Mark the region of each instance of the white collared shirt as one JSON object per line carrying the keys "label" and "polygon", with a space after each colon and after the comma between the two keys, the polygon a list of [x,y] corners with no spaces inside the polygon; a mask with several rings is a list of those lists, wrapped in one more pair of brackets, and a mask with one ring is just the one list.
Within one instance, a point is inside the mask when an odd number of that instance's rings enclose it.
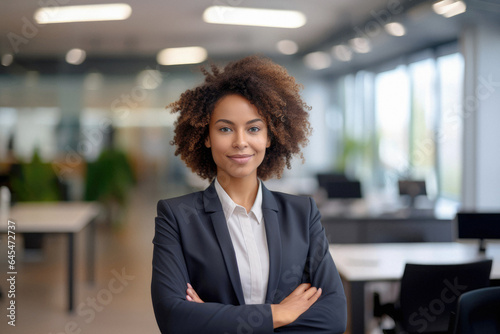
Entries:
{"label": "white collared shirt", "polygon": [[265,302],[269,272],[269,258],[267,241],[262,209],[262,187],[259,180],[259,189],[254,203],[249,213],[247,213],[244,207],[235,203],[225,191],[215,178],[215,188],[222,205],[233,246],[236,256],[239,273],[244,296],[245,304],[264,304]]}

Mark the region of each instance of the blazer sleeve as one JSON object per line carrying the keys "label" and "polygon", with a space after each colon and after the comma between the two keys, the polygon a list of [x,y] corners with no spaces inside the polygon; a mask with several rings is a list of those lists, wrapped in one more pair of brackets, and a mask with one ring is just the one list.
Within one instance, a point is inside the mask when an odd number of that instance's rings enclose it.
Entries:
{"label": "blazer sleeve", "polygon": [[187,286],[189,280],[188,273],[183,253],[183,247],[180,241],[178,224],[187,223],[177,221],[167,201],[159,201],[158,206],[158,215],[155,221],[155,235],[153,240],[154,248],[153,253],[151,294],[155,317],[161,333],[172,333],[197,334],[202,333],[211,334],[240,333],[273,333],[272,315],[270,305],[228,305],[216,303],[200,303],[190,302],[185,299]]}
{"label": "blazer sleeve", "polygon": [[292,324],[276,329],[275,332],[290,333],[344,333],[346,329],[347,317],[347,310],[346,299],[342,283],[338,272],[329,251],[329,245],[322,225],[320,221],[321,215],[313,199],[310,198],[311,207],[309,225],[309,239],[310,245],[303,280],[305,282],[310,282],[312,286],[323,290],[320,298]]}

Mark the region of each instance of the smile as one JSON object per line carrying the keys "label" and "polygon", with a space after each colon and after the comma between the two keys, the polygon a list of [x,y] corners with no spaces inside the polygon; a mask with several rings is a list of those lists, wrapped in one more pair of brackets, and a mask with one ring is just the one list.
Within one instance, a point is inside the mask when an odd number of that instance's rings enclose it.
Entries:
{"label": "smile", "polygon": [[233,155],[227,157],[238,164],[245,164],[254,156],[252,155]]}

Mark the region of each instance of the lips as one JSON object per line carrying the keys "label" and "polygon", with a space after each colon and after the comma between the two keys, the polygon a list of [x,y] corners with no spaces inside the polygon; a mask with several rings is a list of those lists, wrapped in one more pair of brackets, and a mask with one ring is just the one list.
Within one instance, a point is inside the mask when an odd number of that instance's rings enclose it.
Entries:
{"label": "lips", "polygon": [[238,164],[244,164],[248,162],[253,156],[254,155],[232,155],[227,157]]}

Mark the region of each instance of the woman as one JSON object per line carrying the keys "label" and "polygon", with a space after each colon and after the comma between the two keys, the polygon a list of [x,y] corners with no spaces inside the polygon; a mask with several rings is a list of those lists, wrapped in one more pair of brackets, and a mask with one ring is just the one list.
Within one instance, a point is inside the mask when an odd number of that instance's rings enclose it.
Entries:
{"label": "woman", "polygon": [[269,191],[261,181],[273,176],[280,177],[286,165],[289,169],[292,155],[300,153],[300,147],[305,145],[310,131],[307,108],[299,94],[300,87],[285,69],[265,58],[253,56],[228,64],[222,71],[213,65],[211,74],[204,69],[205,83],[182,94],[179,100],[170,105],[173,112],[179,112],[173,143],[177,145],[176,152],[195,173],[213,182],[206,190],[171,199],[159,200],[154,239],[152,297],[156,319],[162,333],[323,333],[344,333],[346,321],[346,302],[342,285],[329,251],[328,243],[321,224],[319,211],[311,198]]}

